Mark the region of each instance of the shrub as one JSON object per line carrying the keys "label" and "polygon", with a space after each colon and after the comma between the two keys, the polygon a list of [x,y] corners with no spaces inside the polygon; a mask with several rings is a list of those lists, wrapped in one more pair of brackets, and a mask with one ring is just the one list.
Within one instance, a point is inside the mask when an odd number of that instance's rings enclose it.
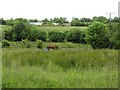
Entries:
{"label": "shrub", "polygon": [[47,37],[47,36],[46,32],[40,31],[38,31],[37,35],[37,39],[44,41],[46,41]]}
{"label": "shrub", "polygon": [[109,48],[114,49],[120,49],[120,33],[119,35],[120,29],[120,24],[118,23],[112,23],[109,25],[110,33],[110,41]]}
{"label": "shrub", "polygon": [[58,31],[51,31],[53,32],[49,32],[48,35],[49,41],[54,42],[64,42],[65,41],[65,37],[66,33]]}
{"label": "shrub", "polygon": [[22,44],[22,46],[26,48],[30,48],[31,46],[31,44],[29,40],[27,39],[23,40],[22,41],[23,46]]}
{"label": "shrub", "polygon": [[43,45],[43,42],[41,40],[37,40],[36,43],[36,47],[41,49]]}
{"label": "shrub", "polygon": [[13,39],[13,35],[12,37],[13,33],[12,30],[8,29],[9,30],[5,30],[3,33],[3,39],[5,39],[9,41],[12,41]]}
{"label": "shrub", "polygon": [[33,26],[30,31],[30,35],[29,33],[28,39],[32,41],[36,41],[38,39],[44,41],[46,41],[47,37],[47,33],[39,30],[37,27]]}
{"label": "shrub", "polygon": [[6,47],[10,46],[10,42],[6,40],[3,40],[2,42],[2,46],[3,48]]}
{"label": "shrub", "polygon": [[74,30],[73,30],[68,33],[67,32],[66,39],[68,42],[79,43],[86,43],[85,40],[85,34],[81,31],[76,29]]}

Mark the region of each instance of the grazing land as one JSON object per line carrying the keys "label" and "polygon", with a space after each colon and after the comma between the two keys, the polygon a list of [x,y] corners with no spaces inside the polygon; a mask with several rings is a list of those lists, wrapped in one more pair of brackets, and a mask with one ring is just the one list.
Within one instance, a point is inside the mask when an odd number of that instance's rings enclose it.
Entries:
{"label": "grazing land", "polygon": [[2,68],[3,72],[2,79],[3,79],[2,86],[4,88],[59,88],[63,87],[72,88],[76,87],[77,88],[117,88],[118,86],[118,57],[117,59],[118,51],[116,50],[100,50],[86,49],[76,48],[66,49],[52,50],[45,52],[44,50],[32,48],[27,49],[27,48],[21,49],[23,48],[3,48],[2,60],[3,62]]}
{"label": "grazing land", "polygon": [[[87,43],[77,43],[66,41],[60,42],[58,41],[56,42],[47,40],[42,42],[42,48],[37,48],[36,46],[36,42],[38,41],[31,41],[27,40],[15,41],[14,40],[6,43],[9,46],[2,48],[2,87],[5,88],[118,88],[118,50],[105,48],[107,49],[93,49],[91,45]],[[63,31],[76,30],[73,28],[84,31],[88,28],[87,27],[83,27],[79,26],[80,27],[72,26],[35,26],[36,29],[48,33],[52,31]],[[60,48],[53,50],[45,50],[48,45],[56,45]],[[0,29],[2,26],[2,30],[0,30],[0,33],[5,30],[10,30],[12,26],[2,25],[0,25]],[[83,34],[80,33],[82,32],[75,32],[73,36],[71,33],[72,38],[79,40],[75,37]],[[56,34],[56,36],[59,39],[62,39],[58,37],[62,34],[60,33]],[[12,34],[8,32],[8,36]],[[96,41],[98,41],[98,38],[96,38]],[[8,44],[9,42],[11,44],[9,45]],[[16,37],[17,39],[17,35],[16,33]],[[54,39],[54,36],[53,38],[50,39]]]}
{"label": "grazing land", "polygon": [[75,28],[80,30],[84,30],[88,27],[76,26],[36,26],[40,29],[39,30],[48,32],[53,31],[66,31],[71,30]]}

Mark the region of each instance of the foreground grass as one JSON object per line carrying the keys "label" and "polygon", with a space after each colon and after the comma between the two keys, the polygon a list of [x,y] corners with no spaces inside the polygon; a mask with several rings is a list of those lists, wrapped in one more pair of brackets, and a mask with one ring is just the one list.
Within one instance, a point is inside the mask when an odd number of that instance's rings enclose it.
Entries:
{"label": "foreground grass", "polygon": [[75,49],[71,49],[53,50],[46,52],[42,50],[36,49],[31,49],[9,48],[4,48],[3,51],[3,78],[2,76],[3,81],[2,84],[3,84],[2,88],[11,88],[15,87],[19,88],[23,87],[30,88],[62,88],[60,87],[66,88],[64,87],[71,88],[69,87],[74,88],[80,87],[78,88],[108,88],[112,87],[113,88],[117,88],[118,86],[118,69],[117,67],[118,59],[117,57],[118,51],[114,50],[89,50]]}
{"label": "foreground grass", "polygon": [[3,88],[11,88],[15,87],[19,88],[23,87],[24,88],[66,88],[64,87],[71,88],[105,88],[117,88],[118,86],[118,71],[117,69],[113,69],[111,70],[107,68],[101,69],[92,69],[84,70],[70,69],[66,72],[65,72],[59,67],[53,65],[49,65],[48,68],[44,69],[42,68],[44,67],[31,66],[33,67],[27,66],[22,67],[14,68],[16,67],[7,68],[3,68]]}

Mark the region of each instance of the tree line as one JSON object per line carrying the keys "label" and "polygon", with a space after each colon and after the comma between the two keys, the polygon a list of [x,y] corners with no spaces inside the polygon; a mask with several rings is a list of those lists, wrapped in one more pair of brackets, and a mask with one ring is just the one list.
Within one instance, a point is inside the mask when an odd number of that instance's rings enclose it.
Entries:
{"label": "tree line", "polygon": [[77,26],[89,26],[92,22],[96,21],[105,23],[114,22],[119,22],[120,18],[116,17],[113,17],[115,18],[111,20],[111,21],[105,17],[103,16],[95,17],[97,16],[93,17],[92,19],[88,18],[79,18],[81,19],[74,17],[75,18],[71,18],[73,19],[69,22],[67,18],[63,17],[56,17],[52,19],[52,17],[50,20],[46,18],[42,20],[32,19],[27,19],[21,18],[11,19],[13,18],[6,20],[5,21],[2,17],[0,20],[0,24],[6,25],[10,25],[13,26],[15,22],[16,23],[18,21],[20,21],[24,23],[30,22],[28,23],[33,22],[41,22],[43,26],[44,25],[49,25],[47,26],[53,25],[66,26],[64,25]]}
{"label": "tree line", "polygon": [[76,43],[89,44],[95,49],[107,48],[114,49],[120,49],[120,35],[118,34],[120,30],[120,23],[118,22],[114,22],[109,24],[104,22],[96,21],[90,24],[86,30],[79,30],[76,28],[73,29],[75,30],[69,30],[62,32],[64,31],[52,31],[50,32],[40,31],[38,27],[37,29],[37,26],[29,24],[28,22],[24,21],[16,21],[10,30],[5,30],[2,35],[3,35],[3,40],[14,41],[21,41],[26,39],[33,42],[37,40],[41,40],[45,42],[71,42]]}

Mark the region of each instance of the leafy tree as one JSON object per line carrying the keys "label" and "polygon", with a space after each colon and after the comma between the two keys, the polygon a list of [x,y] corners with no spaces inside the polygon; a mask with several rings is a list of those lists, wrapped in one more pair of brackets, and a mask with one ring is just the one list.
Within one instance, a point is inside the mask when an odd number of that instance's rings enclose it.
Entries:
{"label": "leafy tree", "polygon": [[30,19],[29,22],[38,22],[38,20],[36,19]]}
{"label": "leafy tree", "polygon": [[93,21],[89,18],[82,18],[81,17],[80,22],[90,22]]}
{"label": "leafy tree", "polygon": [[105,23],[109,22],[108,21],[108,19],[107,18],[103,16],[98,16],[100,17],[93,17],[92,21],[94,22],[95,21]]}
{"label": "leafy tree", "polygon": [[73,18],[71,22],[71,26],[79,26],[80,24],[80,20],[77,18]]}
{"label": "leafy tree", "polygon": [[27,23],[29,21],[26,19],[21,18],[17,18],[14,20],[15,22],[18,21],[23,23]]}
{"label": "leafy tree", "polygon": [[11,18],[10,20],[6,20],[6,25],[11,25],[12,26],[17,22],[28,23],[28,20],[26,19],[21,18],[17,18],[15,19]]}
{"label": "leafy tree", "polygon": [[52,25],[52,24],[46,17],[45,19],[41,21],[43,22],[42,25]]}
{"label": "leafy tree", "polygon": [[0,20],[0,24],[5,25],[6,25],[6,21],[2,18]]}
{"label": "leafy tree", "polygon": [[69,23],[67,19],[68,18],[62,17],[58,18],[55,18],[51,21],[54,23],[58,23],[60,25],[64,25],[64,23]]}
{"label": "leafy tree", "polygon": [[48,33],[49,41],[56,42],[64,42],[66,33],[58,31],[53,31]]}
{"label": "leafy tree", "polygon": [[85,38],[85,34],[81,31],[76,29],[74,30],[73,30],[68,33],[67,32],[66,39],[67,41],[77,43],[86,43]]}
{"label": "leafy tree", "polygon": [[119,22],[120,20],[120,18],[116,17],[113,17],[115,18],[111,21],[114,22]]}
{"label": "leafy tree", "polygon": [[19,21],[15,23],[12,28],[13,34],[13,40],[16,41],[21,41],[22,39],[26,39],[28,35],[28,32],[27,34],[28,30],[26,28],[25,24],[21,22],[19,22]]}
{"label": "leafy tree", "polygon": [[36,26],[32,26],[30,30],[30,32],[28,38],[28,39],[32,41],[36,41],[38,39],[39,40],[46,41],[47,37],[47,36],[46,32],[40,31]]}
{"label": "leafy tree", "polygon": [[12,41],[13,39],[13,35],[12,37],[13,33],[11,29],[7,29],[9,30],[5,30],[3,33],[3,39],[5,39],[9,41]]}
{"label": "leafy tree", "polygon": [[14,20],[11,18],[10,20],[6,20],[6,25],[10,25],[13,26],[14,24]]}
{"label": "leafy tree", "polygon": [[119,35],[120,31],[120,23],[116,22],[112,22],[110,25],[110,29],[109,27],[110,31],[109,29],[110,35],[110,41],[109,48],[114,49],[120,49],[120,33]]}
{"label": "leafy tree", "polygon": [[87,36],[87,41],[90,45],[91,43],[91,45],[94,49],[99,48],[108,48],[109,44],[109,34],[108,29],[106,25],[107,24],[105,24],[101,22],[94,22],[93,24],[89,26]]}

